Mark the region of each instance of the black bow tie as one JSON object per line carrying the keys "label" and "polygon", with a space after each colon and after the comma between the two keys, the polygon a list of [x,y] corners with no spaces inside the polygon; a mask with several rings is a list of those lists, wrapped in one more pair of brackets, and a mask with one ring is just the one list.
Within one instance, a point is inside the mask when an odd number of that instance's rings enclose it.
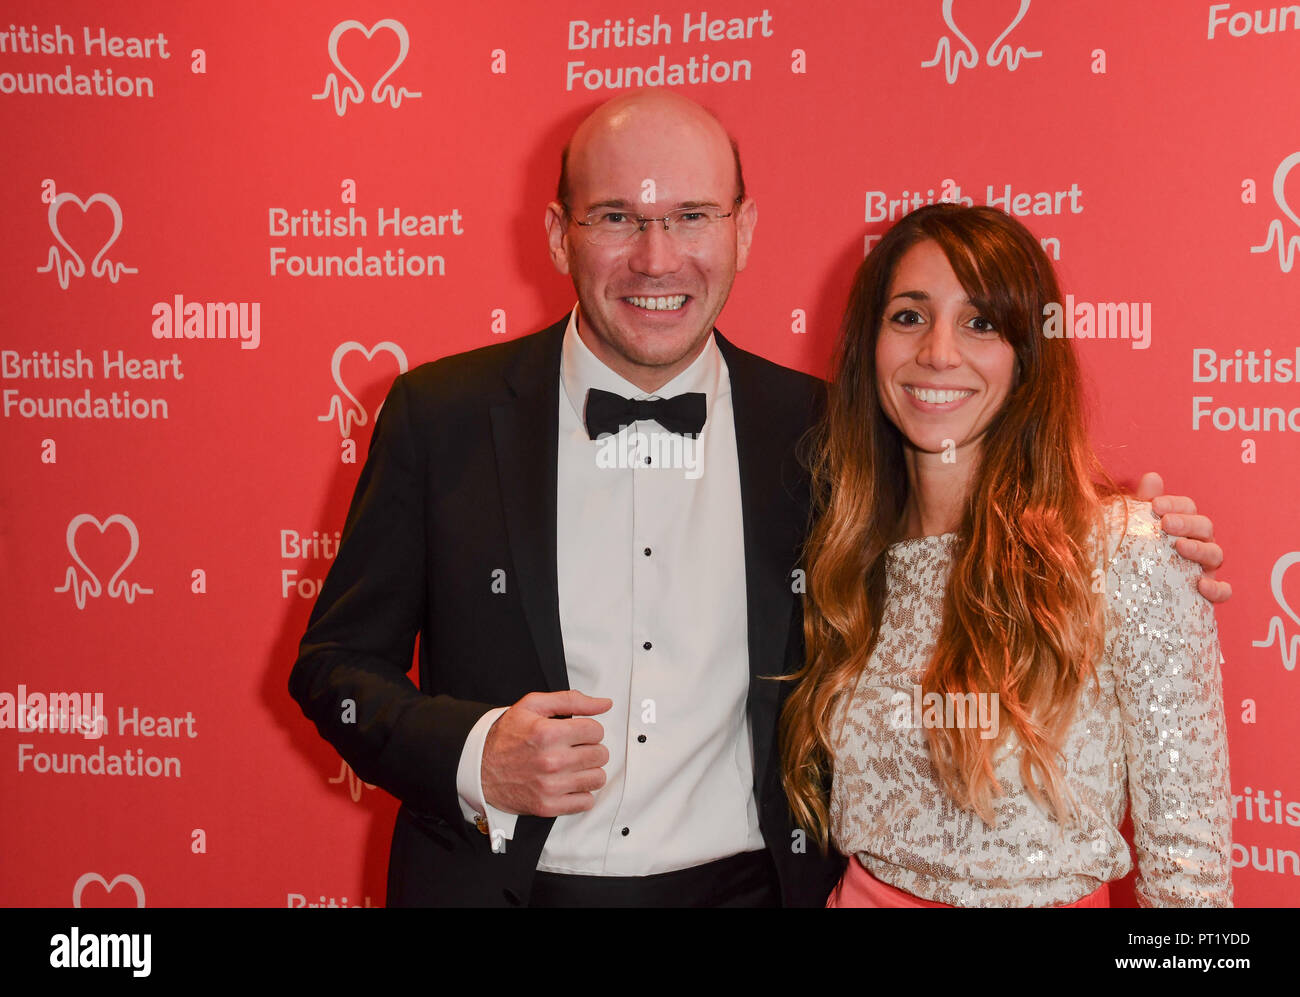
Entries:
{"label": "black bow tie", "polygon": [[655,421],[671,433],[686,434],[699,434],[706,422],[706,395],[700,392],[684,393],[668,399],[638,400],[625,398],[617,394],[593,388],[588,391],[585,409],[585,421],[589,436],[593,440],[605,434],[615,434],[624,427],[638,421]]}

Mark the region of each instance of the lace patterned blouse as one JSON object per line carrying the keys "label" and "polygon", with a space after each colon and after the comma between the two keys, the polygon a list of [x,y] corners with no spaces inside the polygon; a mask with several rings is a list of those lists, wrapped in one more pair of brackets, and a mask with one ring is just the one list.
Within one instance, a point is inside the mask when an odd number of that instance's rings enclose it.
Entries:
{"label": "lace patterned blouse", "polygon": [[[899,542],[887,552],[887,601],[878,642],[855,690],[842,708],[830,806],[832,836],[841,851],[855,856],[875,878],[917,896],[956,906],[1052,906],[1070,903],[1129,873],[1132,859],[1119,827],[1130,802],[1138,861],[1137,896],[1143,906],[1231,906],[1230,791],[1217,633],[1212,608],[1195,589],[1199,568],[1178,556],[1147,503],[1130,502],[1127,531],[1120,540],[1123,512],[1118,502],[1111,509],[1104,655],[1097,663],[1098,695],[1088,682],[1065,744],[1061,772],[1076,802],[1078,820],[1064,827],[1033,801],[1022,784],[1013,734],[994,757],[1000,787],[993,827],[954,804],[937,780],[922,726],[939,721],[937,711],[927,710],[918,688],[937,640],[956,537],[952,534]],[[967,723],[990,719],[974,711]]]}

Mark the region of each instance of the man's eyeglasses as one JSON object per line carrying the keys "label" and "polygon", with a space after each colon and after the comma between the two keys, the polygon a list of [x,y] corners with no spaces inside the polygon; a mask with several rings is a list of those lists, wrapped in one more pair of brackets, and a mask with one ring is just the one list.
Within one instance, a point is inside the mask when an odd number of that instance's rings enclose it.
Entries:
{"label": "man's eyeglasses", "polygon": [[[707,235],[715,224],[731,216],[735,211],[723,212],[716,206],[691,206],[679,208],[657,217],[642,216],[625,209],[606,207],[594,209],[581,220],[573,216],[566,204],[565,209],[576,224],[587,229],[587,236],[593,244],[616,245],[629,242],[638,234],[645,231],[648,223],[661,222],[665,231],[684,241],[695,240]],[[738,197],[735,204],[741,203],[742,198]]]}

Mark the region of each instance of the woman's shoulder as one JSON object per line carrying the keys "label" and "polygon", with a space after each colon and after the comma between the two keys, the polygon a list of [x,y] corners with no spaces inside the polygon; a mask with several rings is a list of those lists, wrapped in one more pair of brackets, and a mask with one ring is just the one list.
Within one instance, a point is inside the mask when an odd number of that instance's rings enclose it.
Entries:
{"label": "woman's shoulder", "polygon": [[[1123,593],[1121,604],[1127,604],[1130,611],[1143,604],[1149,609],[1196,611],[1201,600],[1196,586],[1202,571],[1199,565],[1184,558],[1175,550],[1176,537],[1165,532],[1150,503],[1121,495],[1108,501],[1101,516],[1107,533],[1104,548],[1099,553],[1106,576],[1106,590],[1113,595]],[[1121,607],[1112,601],[1111,610]]]}
{"label": "woman's shoulder", "polygon": [[1174,538],[1164,532],[1160,518],[1154,511],[1151,502],[1138,500],[1126,495],[1116,495],[1102,502],[1101,527],[1104,532],[1104,560],[1111,561],[1123,554],[1153,553],[1157,548],[1166,547],[1172,550]]}

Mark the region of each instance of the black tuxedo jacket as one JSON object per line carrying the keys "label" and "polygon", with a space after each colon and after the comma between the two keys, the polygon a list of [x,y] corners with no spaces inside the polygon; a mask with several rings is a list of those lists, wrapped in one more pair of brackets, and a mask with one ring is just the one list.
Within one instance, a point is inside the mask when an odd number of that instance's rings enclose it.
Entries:
{"label": "black tuxedo jacket", "polygon": [[[556,531],[559,368],[565,320],[540,333],[421,366],[395,380],[380,415],[347,519],[340,549],[314,609],[289,684],[294,698],[360,777],[387,790],[403,801],[394,832],[387,887],[389,905],[525,905],[552,818],[522,816],[504,854],[492,854],[488,838],[463,819],[455,775],[464,741],[477,720],[492,707],[510,705],[529,692],[567,689],[558,601]],[[777,717],[788,684],[766,678],[794,670],[802,655],[801,606],[792,581],[808,518],[808,485],[794,453],[820,402],[821,382],[736,348],[717,335],[731,380],[741,488],[751,675],[748,704],[753,734],[755,789],[761,825],[788,905],[822,905],[842,865],[793,833],[778,774]],[[406,677],[418,633],[420,689]]]}

